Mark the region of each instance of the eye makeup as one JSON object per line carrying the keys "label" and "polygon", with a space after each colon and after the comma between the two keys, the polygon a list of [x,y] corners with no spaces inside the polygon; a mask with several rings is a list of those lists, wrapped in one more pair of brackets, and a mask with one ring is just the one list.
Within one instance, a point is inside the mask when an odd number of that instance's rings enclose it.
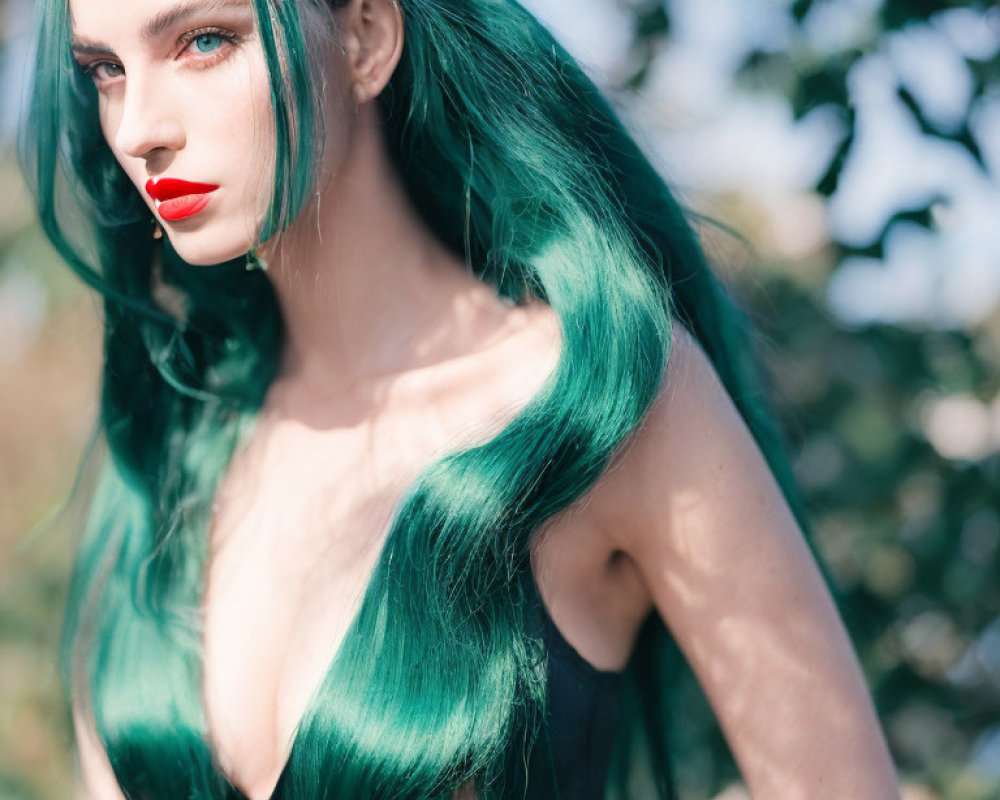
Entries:
{"label": "eye makeup", "polygon": [[[179,38],[175,49],[184,66],[196,69],[206,69],[228,58],[240,44],[251,38],[227,29],[213,26],[209,26],[185,32]],[[81,69],[97,83],[106,83],[124,75],[124,68],[117,60],[95,59],[87,61],[79,59],[79,49],[76,54]],[[113,70],[112,74],[107,74],[107,70]]]}

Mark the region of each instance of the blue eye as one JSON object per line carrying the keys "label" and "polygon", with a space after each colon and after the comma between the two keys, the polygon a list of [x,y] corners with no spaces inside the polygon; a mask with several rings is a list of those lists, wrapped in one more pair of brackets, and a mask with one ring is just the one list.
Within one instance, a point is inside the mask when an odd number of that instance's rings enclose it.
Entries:
{"label": "blue eye", "polygon": [[203,33],[194,38],[193,43],[199,52],[207,53],[217,49],[222,42],[222,38],[219,34],[213,33]]}

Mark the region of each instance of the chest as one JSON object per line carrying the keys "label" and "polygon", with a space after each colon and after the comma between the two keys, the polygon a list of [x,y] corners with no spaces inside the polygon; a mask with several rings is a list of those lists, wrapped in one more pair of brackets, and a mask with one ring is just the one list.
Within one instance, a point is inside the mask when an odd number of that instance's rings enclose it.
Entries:
{"label": "chest", "polygon": [[[384,541],[391,513],[403,486],[385,486],[319,515],[328,523],[323,532],[292,502],[280,513],[289,534],[278,541],[263,535],[251,540],[247,531],[279,514],[278,510],[249,507],[238,549],[233,538],[210,561],[205,594],[204,699],[210,735],[223,772],[253,800],[268,798],[286,761],[296,725],[305,712],[357,610]],[[629,656],[638,619],[639,595],[629,573],[615,568],[603,534],[583,504],[554,519],[533,542],[532,571],[542,599],[563,636],[586,659],[602,669],[620,669]],[[301,509],[324,506],[317,500],[303,503]]]}
{"label": "chest", "polygon": [[[212,747],[226,776],[252,800],[268,799],[286,762],[294,733],[358,610],[400,501],[423,467],[455,448],[489,440],[512,418],[519,403],[513,397],[496,411],[434,404],[437,411],[420,420],[401,414],[370,425],[345,426],[322,433],[294,428],[258,438],[235,460],[221,487],[213,518],[204,599],[204,704]],[[615,557],[602,520],[592,510],[598,506],[587,495],[536,532],[532,545],[532,573],[545,606],[565,638],[586,659],[601,669],[620,669],[627,660],[643,610],[642,592],[634,574]]]}
{"label": "chest", "polygon": [[[253,800],[269,797],[288,756],[294,731],[356,614],[384,540],[392,503],[386,490],[376,513],[376,503],[344,510],[343,529],[356,535],[328,534],[326,547],[311,546],[301,527],[276,551],[273,543],[250,549],[222,551],[212,563],[206,585],[204,651],[204,703],[211,739],[223,772]],[[563,636],[587,660],[602,669],[620,669],[628,657],[635,633],[627,631],[637,609],[635,587],[609,564],[609,553],[600,533],[582,511],[574,511],[539,534],[533,545],[532,571],[542,599]]]}

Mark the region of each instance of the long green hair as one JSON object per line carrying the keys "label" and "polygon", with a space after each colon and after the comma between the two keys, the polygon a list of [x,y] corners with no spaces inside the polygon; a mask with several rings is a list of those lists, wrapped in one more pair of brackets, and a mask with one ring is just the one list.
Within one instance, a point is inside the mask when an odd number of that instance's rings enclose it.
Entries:
{"label": "long green hair", "polygon": [[[445,455],[422,471],[396,509],[362,604],[297,729],[275,798],[445,798],[470,779],[483,799],[521,797],[546,756],[544,649],[527,616],[540,602],[530,575],[529,540],[542,523],[586,493],[637,426],[660,387],[677,319],[699,339],[754,435],[804,531],[807,526],[762,385],[748,318],[712,274],[682,208],[578,64],[516,0],[402,0],[406,38],[400,64],[378,101],[390,156],[428,227],[486,283],[515,304],[540,297],[559,315],[564,343],[558,364],[526,408],[492,440]],[[279,366],[286,330],[267,274],[247,271],[242,261],[194,269],[153,237],[149,211],[100,134],[95,88],[71,60],[67,0],[40,0],[33,100],[21,131],[20,154],[45,232],[69,265],[104,298],[104,365],[99,425],[107,446],[70,588],[62,655],[64,685],[89,711],[123,792],[132,800],[239,797],[213,760],[202,701],[201,604],[211,502],[219,479],[252,424]],[[314,187],[318,107],[303,9],[330,13],[315,0],[252,0],[270,75],[277,140],[274,192],[260,241],[291,224]],[[623,680],[623,709],[607,793],[634,798],[644,785],[661,798],[675,796],[672,689],[682,668],[676,646],[655,613],[643,629]]]}

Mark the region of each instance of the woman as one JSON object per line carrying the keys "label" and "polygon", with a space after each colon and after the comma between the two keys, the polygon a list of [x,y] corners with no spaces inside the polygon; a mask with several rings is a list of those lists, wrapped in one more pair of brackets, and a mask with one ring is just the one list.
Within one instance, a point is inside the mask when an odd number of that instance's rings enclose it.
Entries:
{"label": "woman", "polygon": [[43,0],[33,106],[22,137],[22,157],[47,234],[70,264],[105,297],[105,358],[100,428],[108,446],[70,592],[63,661],[81,756],[81,798],[508,798],[638,796],[642,782],[671,797],[668,694],[675,642],[699,679],[755,798],[897,798],[892,766],[851,647],[805,540],[790,476],[757,386],[745,320],[713,278],[675,201],[577,65],[514,0],[131,0]]}

